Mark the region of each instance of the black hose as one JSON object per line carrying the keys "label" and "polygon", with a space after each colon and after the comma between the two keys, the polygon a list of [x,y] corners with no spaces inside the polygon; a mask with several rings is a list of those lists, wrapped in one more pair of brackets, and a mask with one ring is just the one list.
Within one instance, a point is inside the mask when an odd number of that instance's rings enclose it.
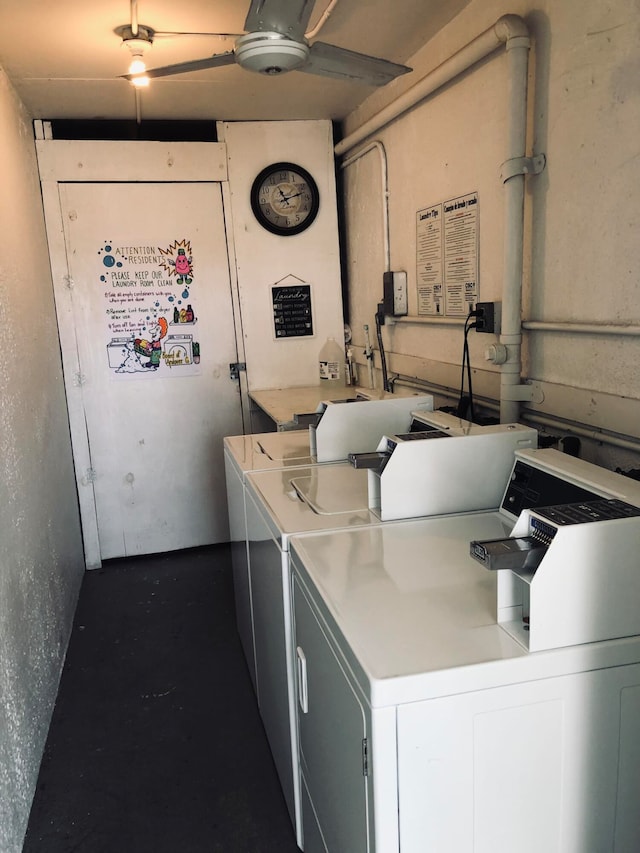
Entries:
{"label": "black hose", "polygon": [[376,332],[380,355],[383,384],[383,388],[385,392],[392,390],[389,382],[388,375],[385,352],[382,337],[380,315],[378,311],[375,316],[376,326]]}

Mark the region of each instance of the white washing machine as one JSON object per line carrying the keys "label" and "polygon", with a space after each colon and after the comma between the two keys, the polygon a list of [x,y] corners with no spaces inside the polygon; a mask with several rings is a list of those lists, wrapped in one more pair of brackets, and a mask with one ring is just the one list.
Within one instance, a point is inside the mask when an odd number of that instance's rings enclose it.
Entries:
{"label": "white washing machine", "polygon": [[415,395],[403,397],[388,397],[378,400],[321,401],[309,425],[310,452],[318,463],[345,460],[349,453],[370,451],[376,448],[382,436],[408,430],[414,417],[424,415],[428,417],[433,410],[433,397],[429,395]]}
{"label": "white washing machine", "polygon": [[349,460],[355,466],[368,469],[369,507],[384,521],[492,508],[497,506],[513,464],[514,451],[537,447],[537,430],[518,424],[480,426],[436,411],[430,415],[420,415],[420,420],[412,422],[412,431],[404,435],[383,436],[374,453],[349,453]]}
{"label": "white washing machine", "polygon": [[246,529],[256,682],[258,705],[291,818],[301,843],[300,796],[294,690],[288,545],[292,533],[309,530],[320,531],[337,527],[363,526],[379,522],[367,507],[367,473],[344,463],[321,464],[304,468],[256,472],[247,475],[245,494]]}
{"label": "white washing machine", "polygon": [[[640,483],[551,450],[519,452],[499,510],[386,524],[294,537],[290,541],[303,832],[304,852],[451,853],[587,853],[640,850],[637,802],[640,780],[640,589],[637,555],[640,544]],[[469,554],[487,540],[522,540],[541,531],[547,547],[537,569],[488,571]],[[626,502],[627,514],[591,516],[592,501],[604,498]],[[572,507],[565,527],[557,521],[564,513],[536,513],[535,506],[582,503],[580,524]]]}
{"label": "white washing machine", "polygon": [[[369,508],[368,470],[356,468],[348,463],[329,463],[305,468],[275,470],[247,473],[245,480],[246,537],[248,545],[248,574],[252,619],[258,703],[288,806],[300,839],[300,788],[295,710],[295,675],[291,631],[291,607],[289,541],[295,534],[369,526],[383,523],[378,514]],[[505,473],[500,473],[505,465],[510,471],[515,450],[519,445],[536,446],[537,431],[517,425],[507,425],[489,429],[480,427],[466,438],[451,437],[448,431],[460,429],[458,420],[450,427],[450,416],[435,412],[421,416],[431,422],[443,441],[419,437],[407,443],[414,448],[421,465],[414,465],[410,454],[401,454],[415,481],[423,477],[434,497],[429,504],[431,513],[438,514],[438,495],[443,502],[443,512],[448,512],[454,487],[448,474],[436,463],[441,455],[438,446],[454,441],[457,458],[469,454],[470,465],[477,455],[486,462],[485,481],[492,483],[492,490],[485,488],[471,490],[465,481],[458,481],[457,494],[461,510],[498,505],[504,490]],[[424,490],[413,489],[417,499],[415,515],[421,514]],[[437,468],[438,477],[429,477],[430,464]],[[430,454],[421,451],[422,444],[429,444]],[[403,500],[404,512],[412,513]]]}
{"label": "white washing machine", "polygon": [[[224,452],[236,616],[239,634],[253,684],[256,689],[255,658],[246,544],[245,501],[244,497],[245,479],[248,472],[305,466],[320,462],[345,460],[350,450],[362,451],[374,449],[384,433],[409,429],[415,412],[422,414],[430,413],[433,408],[433,397],[429,395],[414,395],[403,397],[388,397],[382,400],[354,400],[346,404],[342,401],[326,401],[318,405],[313,424],[306,430],[225,437]],[[443,414],[444,420],[451,417]]]}
{"label": "white washing machine", "polygon": [[255,659],[247,555],[245,509],[245,499],[244,495],[246,474],[251,471],[275,469],[308,465],[313,462],[309,454],[309,439],[306,431],[291,431],[289,432],[233,436],[224,438],[224,457],[235,604],[237,628],[253,685],[256,690]]}

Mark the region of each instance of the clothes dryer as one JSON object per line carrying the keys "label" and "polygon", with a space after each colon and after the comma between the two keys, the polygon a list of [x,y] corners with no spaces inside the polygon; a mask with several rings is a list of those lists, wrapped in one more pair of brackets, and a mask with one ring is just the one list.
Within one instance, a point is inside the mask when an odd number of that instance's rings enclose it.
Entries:
{"label": "clothes dryer", "polygon": [[[640,849],[636,802],[640,776],[637,748],[640,738],[640,622],[626,602],[638,600],[637,550],[640,545],[640,483],[552,450],[518,451],[499,510],[389,523],[294,537],[290,542],[304,853],[341,853],[346,850],[418,853],[431,849],[461,853],[556,850],[563,853]],[[537,506],[598,502],[621,501],[628,510],[618,517],[577,524],[552,538],[536,609],[529,614],[544,626],[546,609],[582,629],[584,642],[532,652],[528,649],[522,602],[507,571],[488,571],[470,556],[471,543],[527,535]],[[506,598],[500,623],[498,589],[504,575]],[[532,585],[536,582],[524,576],[516,581]],[[580,574],[588,577],[585,596]],[[589,624],[602,633],[588,634]]]}
{"label": "clothes dryer", "polygon": [[256,690],[255,655],[246,544],[245,499],[245,478],[248,472],[305,466],[321,462],[345,460],[350,451],[374,450],[384,433],[408,430],[416,412],[426,417],[433,409],[433,396],[424,394],[401,397],[389,396],[379,401],[355,398],[351,401],[325,401],[320,403],[308,429],[262,434],[232,436],[224,438],[224,455],[236,615],[238,630],[253,686]]}
{"label": "clothes dryer", "polygon": [[[342,462],[307,467],[247,473],[245,483],[245,506],[249,585],[253,628],[258,703],[290,812],[300,833],[300,784],[298,770],[297,731],[295,721],[295,676],[293,650],[291,642],[291,603],[289,553],[289,540],[296,534],[362,527],[385,523],[369,506],[368,471]],[[519,425],[505,425],[484,432],[482,426],[458,442],[447,430],[460,430],[460,423],[448,424],[449,416],[435,412],[424,416],[433,422],[433,429],[443,436],[442,443],[455,442],[458,457],[483,455],[483,446],[491,451],[492,465],[499,471],[504,464],[510,470],[515,450],[522,442],[535,447],[537,432]],[[417,466],[412,463],[411,454],[400,454],[416,480],[422,478],[430,484],[429,511],[433,514],[450,511],[453,484],[446,470],[437,464],[437,476],[430,477],[429,466],[438,462],[440,441],[430,439],[431,454],[423,454],[420,441],[410,442],[416,449]],[[486,477],[492,484],[492,494],[484,487],[473,492],[464,481],[456,486],[460,508],[465,510],[498,505],[504,489],[504,474],[501,479]],[[415,504],[415,516],[423,513],[421,500]],[[404,500],[405,514],[409,511]]]}
{"label": "clothes dryer", "polygon": [[286,432],[231,436],[224,439],[224,456],[230,541],[237,629],[253,685],[256,690],[255,658],[246,544],[245,499],[244,494],[246,474],[251,471],[303,466],[313,464],[309,452],[309,438],[305,431]]}

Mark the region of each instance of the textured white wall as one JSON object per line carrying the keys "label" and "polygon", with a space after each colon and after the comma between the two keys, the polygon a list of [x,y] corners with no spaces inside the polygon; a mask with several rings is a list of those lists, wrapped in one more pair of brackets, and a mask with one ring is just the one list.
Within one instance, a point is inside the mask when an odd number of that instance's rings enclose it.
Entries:
{"label": "textured white wall", "polygon": [[[250,390],[294,386],[313,385],[319,383],[318,362],[319,351],[328,336],[343,341],[343,322],[332,127],[329,121],[297,121],[293,122],[251,122],[225,123],[219,126],[218,133],[227,143],[232,222],[248,381]],[[250,192],[254,179],[264,167],[280,161],[292,162],[305,168],[315,177],[320,193],[320,206],[317,218],[305,232],[291,236],[278,236],[266,231],[253,216],[250,205]],[[314,336],[275,339],[271,298],[271,284],[296,284],[298,279],[311,285]]]}
{"label": "textured white wall", "polygon": [[[523,320],[640,324],[639,278],[640,274],[640,161],[638,143],[640,127],[640,61],[637,48],[640,31],[639,0],[573,0],[537,2],[530,0],[474,0],[409,62],[416,72],[377,92],[345,122],[345,135],[507,13],[522,15],[531,33],[528,153],[546,153],[547,169],[540,176],[527,179]],[[500,301],[502,288],[504,192],[498,174],[505,155],[506,54],[503,49],[375,135],[384,145],[388,156],[391,267],[408,271],[410,313],[416,313],[416,211],[442,200],[478,190],[480,205],[480,300]],[[524,372],[529,379],[553,385],[541,410],[640,438],[640,339],[529,331],[524,336]],[[378,156],[374,151],[345,170],[347,246],[351,322],[356,344],[363,345],[362,324],[373,325],[375,308],[382,295],[381,186]],[[462,345],[462,329],[407,324],[384,328],[384,341],[393,367],[429,379],[432,360],[444,366],[438,377],[458,386]],[[484,360],[484,348],[494,338],[471,334],[472,364],[479,369],[478,384],[497,391],[497,371]],[[614,459],[599,450],[594,458],[608,464]],[[620,404],[613,419],[611,403]]]}
{"label": "textured white wall", "polygon": [[50,274],[31,122],[0,68],[0,157],[3,189],[0,198],[0,702],[0,851],[16,853],[20,852],[69,635],[84,563]]}

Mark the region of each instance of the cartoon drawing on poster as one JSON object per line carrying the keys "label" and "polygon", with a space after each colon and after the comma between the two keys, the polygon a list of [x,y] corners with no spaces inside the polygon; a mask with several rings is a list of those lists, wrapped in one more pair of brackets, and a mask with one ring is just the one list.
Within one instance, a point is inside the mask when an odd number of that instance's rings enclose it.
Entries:
{"label": "cartoon drawing on poster", "polygon": [[200,345],[186,329],[197,324],[192,287],[195,280],[193,257],[190,240],[182,239],[160,246],[138,245],[116,245],[114,241],[106,241],[98,253],[101,265],[100,283],[104,288],[107,322],[107,362],[113,378],[137,378],[156,375],[181,376],[197,374],[200,370]]}

